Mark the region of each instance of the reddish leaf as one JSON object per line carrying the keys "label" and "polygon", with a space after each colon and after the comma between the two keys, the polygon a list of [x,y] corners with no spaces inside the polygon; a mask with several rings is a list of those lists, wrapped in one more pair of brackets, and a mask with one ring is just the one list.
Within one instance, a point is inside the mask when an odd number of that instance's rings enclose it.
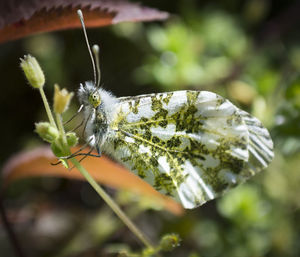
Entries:
{"label": "reddish leaf", "polygon": [[73,28],[81,27],[76,11],[78,8],[82,9],[85,19],[86,27],[95,27],[104,26],[121,22],[145,21],[166,19],[169,14],[151,8],[143,7],[137,4],[121,0],[70,0],[34,0],[30,1],[26,0],[0,0],[0,42],[17,39],[34,33]]}
{"label": "reddish leaf", "polygon": [[[124,189],[155,198],[159,202],[161,202],[164,208],[177,215],[183,214],[183,209],[180,204],[168,197],[159,193],[148,184],[128,170],[104,156],[100,158],[87,158],[82,163],[87,170],[92,175],[94,179],[103,184],[116,188]],[[3,168],[4,183],[7,185],[13,181],[23,178],[32,177],[50,176],[61,177],[84,180],[84,179],[77,169],[73,169],[69,171],[61,165],[54,166],[50,164],[56,162],[57,160],[53,154],[49,147],[40,147],[33,150],[17,154],[10,159]],[[79,148],[73,148],[74,152]]]}

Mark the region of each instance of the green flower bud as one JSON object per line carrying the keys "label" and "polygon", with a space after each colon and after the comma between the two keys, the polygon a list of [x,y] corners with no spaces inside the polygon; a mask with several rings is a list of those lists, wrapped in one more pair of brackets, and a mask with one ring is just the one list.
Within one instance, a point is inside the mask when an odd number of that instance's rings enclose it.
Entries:
{"label": "green flower bud", "polygon": [[38,122],[40,123],[36,123],[35,126],[36,127],[35,132],[38,133],[41,138],[47,142],[51,143],[55,141],[59,136],[59,131],[48,122]]}
{"label": "green flower bud", "polygon": [[30,55],[25,55],[23,59],[21,58],[20,57],[21,62],[20,65],[23,70],[26,77],[30,85],[35,88],[41,88],[44,86],[45,82],[45,77],[43,72],[40,66],[35,57],[33,57]]}
{"label": "green flower bud", "polygon": [[75,132],[68,132],[66,135],[68,146],[71,147],[76,146],[78,142],[78,138]]}
{"label": "green flower bud", "polygon": [[55,156],[60,157],[65,156],[65,152],[61,147],[60,140],[55,140],[55,141],[51,143],[51,149]]}
{"label": "green flower bud", "polygon": [[[69,152],[62,148],[63,144],[62,143],[62,138],[60,137],[51,143],[51,149],[55,156],[60,157],[69,155]],[[67,168],[69,168],[69,165],[67,160],[65,159],[59,159],[63,165]]]}
{"label": "green flower bud", "polygon": [[160,242],[160,246],[163,252],[164,251],[170,251],[174,249],[174,248],[179,246],[180,244],[180,239],[179,235],[175,234],[166,234],[168,235],[164,235]]}
{"label": "green flower bud", "polygon": [[54,112],[60,114],[61,114],[67,110],[71,99],[73,96],[73,92],[70,93],[65,89],[60,90],[59,86],[56,84],[53,86],[55,87],[54,100]]}

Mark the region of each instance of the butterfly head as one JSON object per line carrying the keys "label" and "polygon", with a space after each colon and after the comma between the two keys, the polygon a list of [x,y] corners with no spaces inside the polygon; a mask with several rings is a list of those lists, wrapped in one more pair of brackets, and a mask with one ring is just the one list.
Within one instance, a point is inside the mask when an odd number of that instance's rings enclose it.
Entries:
{"label": "butterfly head", "polygon": [[86,107],[93,109],[97,109],[101,104],[102,102],[102,98],[98,89],[97,90],[93,82],[89,81],[88,81],[83,84],[80,84],[80,86],[78,92],[78,96],[80,103]]}
{"label": "butterfly head", "polygon": [[97,108],[101,103],[101,98],[99,93],[96,89],[94,92],[91,92],[88,98],[88,102],[95,108]]}

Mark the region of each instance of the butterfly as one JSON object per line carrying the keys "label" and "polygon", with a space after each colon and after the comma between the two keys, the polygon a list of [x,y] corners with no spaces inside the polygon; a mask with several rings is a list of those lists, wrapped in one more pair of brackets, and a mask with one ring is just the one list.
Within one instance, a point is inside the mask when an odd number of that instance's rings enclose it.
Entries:
{"label": "butterfly", "polygon": [[[98,76],[98,81],[82,83],[78,91],[78,98],[84,110],[85,124],[85,138],[89,145],[100,153],[103,152],[108,154],[151,185],[160,192],[172,197],[181,203],[186,209],[194,208],[221,195],[229,189],[243,182],[268,166],[274,156],[272,140],[268,131],[257,118],[238,108],[228,100],[212,92],[187,90],[117,98],[112,94],[99,86],[100,74],[97,64]],[[88,47],[91,55],[95,73],[95,67],[84,26],[83,17],[81,17]]]}

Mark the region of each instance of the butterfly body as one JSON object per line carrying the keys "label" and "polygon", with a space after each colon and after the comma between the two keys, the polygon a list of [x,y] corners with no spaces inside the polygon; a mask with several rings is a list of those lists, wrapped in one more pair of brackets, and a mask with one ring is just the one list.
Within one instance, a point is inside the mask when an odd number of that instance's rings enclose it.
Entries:
{"label": "butterfly body", "polygon": [[[256,118],[238,108],[229,101],[214,93],[205,91],[181,91],[117,98],[101,88],[97,89],[92,82],[87,82],[79,88],[78,96],[81,102],[85,107],[85,116],[87,120],[86,139],[91,146],[109,154],[159,191],[174,198],[183,204],[184,208],[194,208],[222,194],[228,189],[237,185],[266,167],[273,157],[273,144],[268,132]],[[90,97],[94,94],[99,98],[101,103],[95,107]]]}

